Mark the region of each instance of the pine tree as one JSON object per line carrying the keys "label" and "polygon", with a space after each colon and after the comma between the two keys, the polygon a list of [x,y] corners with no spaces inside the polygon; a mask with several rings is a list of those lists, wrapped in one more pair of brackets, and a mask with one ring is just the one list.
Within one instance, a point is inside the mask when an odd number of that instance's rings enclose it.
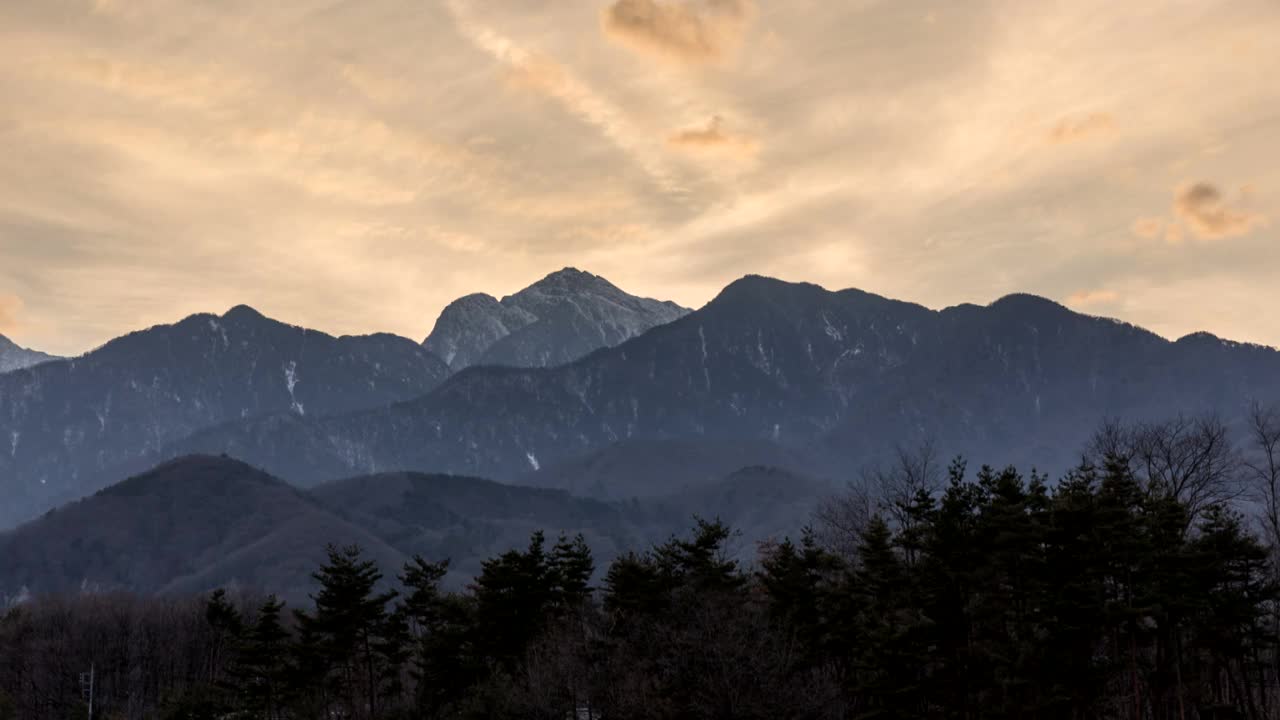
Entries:
{"label": "pine tree", "polygon": [[842,559],[818,546],[813,529],[805,527],[799,548],[788,538],[764,555],[757,577],[768,598],[770,614],[775,624],[785,632],[794,633],[803,650],[805,668],[815,669],[838,650],[833,644],[831,633],[836,580],[845,569]]}
{"label": "pine tree", "polygon": [[281,614],[285,603],[270,595],[259,608],[254,621],[242,638],[235,662],[230,671],[230,684],[236,697],[236,704],[248,713],[248,717],[265,720],[278,720],[282,715],[282,706],[286,689],[289,632],[281,625]]}
{"label": "pine tree", "polygon": [[362,560],[360,547],[338,548],[330,545],[327,549],[328,562],[313,576],[322,587],[314,597],[314,613],[296,612],[300,633],[305,642],[303,652],[349,717],[377,717],[383,693],[382,681],[385,665],[376,647],[385,624],[387,604],[398,595],[393,591],[378,593],[377,588],[382,576],[373,561]]}
{"label": "pine tree", "polygon": [[216,589],[207,600],[205,611],[205,620],[211,632],[209,655],[207,663],[207,681],[210,686],[217,686],[223,679],[223,672],[232,655],[243,630],[243,620],[238,609],[229,602],[225,589]]}
{"label": "pine tree", "polygon": [[669,588],[681,587],[701,593],[732,592],[739,590],[745,586],[747,578],[741,571],[737,561],[729,557],[726,545],[734,533],[727,525],[718,520],[710,521],[695,517],[695,526],[692,536],[688,539],[675,537],[655,549],[653,557]]}
{"label": "pine tree", "polygon": [[550,555],[548,566],[548,571],[551,593],[550,603],[561,612],[579,609],[589,600],[593,591],[590,582],[595,569],[592,555],[583,535],[579,533],[571,540],[561,533]]}
{"label": "pine tree", "polygon": [[860,718],[904,718],[917,716],[921,711],[920,672],[924,664],[918,643],[918,632],[923,621],[912,604],[904,565],[894,549],[891,531],[882,516],[874,516],[864,531],[857,552],[858,566],[851,575],[849,589],[857,612],[856,631],[860,645],[855,660],[855,692],[862,700]]}
{"label": "pine tree", "polygon": [[481,572],[472,587],[476,603],[476,647],[486,659],[509,672],[522,657],[529,644],[544,626],[544,614],[551,604],[554,581],[544,548],[545,540],[543,532],[533,533],[526,551],[513,550],[483,563]]}

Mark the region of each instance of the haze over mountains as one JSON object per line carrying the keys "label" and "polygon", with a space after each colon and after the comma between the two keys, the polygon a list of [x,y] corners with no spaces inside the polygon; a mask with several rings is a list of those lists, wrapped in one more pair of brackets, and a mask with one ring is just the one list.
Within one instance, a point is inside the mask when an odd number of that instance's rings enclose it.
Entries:
{"label": "haze over mountains", "polygon": [[0,335],[0,374],[32,366],[51,360],[58,359],[54,356],[37,351],[21,347],[5,336]]}
{"label": "haze over mountains", "polygon": [[21,550],[0,573],[0,594],[88,583],[153,591],[304,573],[325,541],[356,541],[391,559],[422,551],[478,559],[519,541],[537,526],[586,532],[604,556],[682,526],[690,513],[723,514],[747,527],[746,542],[798,523],[825,493],[897,447],[931,439],[944,457],[960,453],[977,463],[1019,463],[1056,473],[1074,464],[1083,441],[1107,416],[1137,421],[1212,410],[1234,419],[1251,400],[1280,400],[1280,352],[1198,333],[1173,342],[1123,322],[1082,315],[1031,294],[936,310],[867,293],[747,276],[696,311],[627,295],[601,278],[567,268],[502,301],[471,295],[447,307],[424,345],[391,334],[339,338],[272,320],[244,306],[132,333],[76,359],[55,360],[0,375],[0,527],[14,525],[118,483],[122,484],[46,516],[0,542]]}
{"label": "haze over mountains", "polygon": [[[163,464],[0,536],[0,607],[24,595],[82,590],[126,590],[145,593],[196,592],[237,583],[248,588],[265,588],[294,599],[303,599],[326,544],[359,545],[384,568],[399,568],[414,555],[451,559],[451,586],[461,586],[480,571],[480,561],[525,543],[534,530],[584,535],[597,558],[607,560],[682,530],[691,510],[724,517],[754,536],[774,534],[810,513],[819,494],[802,482],[788,482],[779,470],[747,469],[726,477],[695,496],[670,498],[641,505],[608,503],[555,490],[499,484],[485,479],[422,473],[399,473],[351,478],[304,491],[236,460],[224,457],[191,456]],[[754,552],[754,543],[739,547],[745,557]]]}

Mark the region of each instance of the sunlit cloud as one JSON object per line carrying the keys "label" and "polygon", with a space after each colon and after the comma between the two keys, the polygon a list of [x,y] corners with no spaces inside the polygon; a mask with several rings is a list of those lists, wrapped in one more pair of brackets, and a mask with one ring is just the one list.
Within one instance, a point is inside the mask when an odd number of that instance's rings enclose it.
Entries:
{"label": "sunlit cloud", "polygon": [[[600,0],[596,3],[447,0],[437,3],[225,0],[215,3],[11,0],[0,6],[0,293],[21,296],[22,344],[70,356],[137,327],[246,302],[285,320],[339,334],[385,330],[420,339],[445,303],[468,292],[506,293],[567,264],[586,268],[637,292],[697,307],[745,272],[861,288],[938,307],[1025,291],[1061,298],[1113,289],[1124,297],[1080,296],[1079,302],[1173,334],[1200,328],[1280,345],[1280,316],[1238,312],[1240,297],[1275,304],[1280,251],[1265,223],[1280,172],[1272,151],[1280,117],[1280,88],[1264,69],[1280,65],[1280,16],[1272,0],[1031,3],[1014,0],[749,3],[742,0]],[[1160,298],[1200,298],[1168,311]],[[1177,185],[1186,178],[1218,179],[1203,188]],[[1189,38],[1217,52],[1185,52]]]}
{"label": "sunlit cloud", "polygon": [[1074,142],[1110,133],[1115,130],[1115,123],[1111,115],[1106,113],[1093,113],[1080,117],[1066,118],[1060,121],[1049,130],[1047,137],[1050,142],[1058,144]]}
{"label": "sunlit cloud", "polygon": [[1132,223],[1131,228],[1133,234],[1140,238],[1149,240],[1159,238],[1165,230],[1166,226],[1166,219],[1159,217],[1144,217],[1136,220]]}
{"label": "sunlit cloud", "polygon": [[1116,291],[1105,289],[1099,289],[1095,290],[1084,290],[1073,293],[1067,298],[1067,304],[1071,306],[1085,308],[1102,305],[1110,305],[1115,303],[1120,299],[1120,295]]}
{"label": "sunlit cloud", "polygon": [[22,308],[22,300],[15,295],[7,294],[0,294],[0,333],[11,333],[19,327],[19,318]]}

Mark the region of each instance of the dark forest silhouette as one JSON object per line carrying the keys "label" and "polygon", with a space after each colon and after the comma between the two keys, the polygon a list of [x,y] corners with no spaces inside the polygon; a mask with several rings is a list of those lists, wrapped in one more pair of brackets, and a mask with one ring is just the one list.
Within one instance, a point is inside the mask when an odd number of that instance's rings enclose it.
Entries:
{"label": "dark forest silhouette", "polygon": [[442,590],[447,561],[418,558],[389,577],[355,547],[331,547],[307,608],[220,590],[202,598],[95,595],[32,598],[0,619],[0,720],[85,717],[78,674],[94,665],[96,718],[792,718],[1280,718],[1280,519],[1280,414],[1256,407],[1247,448],[1234,449],[1223,425],[1209,418],[1102,428],[1079,467],[1053,484],[1040,474],[988,468],[970,474],[959,460],[942,469],[927,451],[901,453],[897,466],[868,475],[868,483],[834,500],[797,537],[763,545],[753,568],[731,559],[732,530],[719,522],[699,519],[686,534],[597,570],[582,538],[534,536],[526,547],[492,558],[463,593]]}

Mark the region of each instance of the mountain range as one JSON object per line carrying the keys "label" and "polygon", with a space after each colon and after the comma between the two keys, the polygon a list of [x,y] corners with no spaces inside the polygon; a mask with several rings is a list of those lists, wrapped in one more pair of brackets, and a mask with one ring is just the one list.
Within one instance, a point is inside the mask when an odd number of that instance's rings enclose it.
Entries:
{"label": "mountain range", "polygon": [[271,320],[242,305],[222,315],[202,315],[126,335],[80,357],[53,361],[0,375],[0,492],[6,499],[0,507],[0,527],[19,522],[56,505],[81,497],[124,476],[113,469],[138,462],[196,431],[230,421],[279,412],[296,416],[333,414],[380,406],[418,396],[438,386],[449,373],[443,362],[410,340],[389,335],[338,338]]}
{"label": "mountain range", "polygon": [[52,360],[59,359],[54,356],[41,352],[21,347],[5,336],[0,335],[0,374],[28,367]]}
{"label": "mountain range", "polygon": [[[1107,416],[1138,420],[1214,410],[1235,417],[1251,399],[1280,398],[1280,353],[1271,348],[1233,343],[1200,333],[1172,342],[1129,324],[1075,313],[1041,297],[1014,294],[985,306],[963,305],[937,311],[855,290],[832,292],[816,286],[749,276],[730,285],[708,304],[687,316],[568,364],[550,368],[473,367],[460,372],[424,396],[385,407],[323,417],[267,418],[233,423],[194,435],[164,450],[161,455],[227,452],[303,485],[355,474],[422,469],[500,479],[581,488],[557,469],[647,444],[679,442],[700,445],[700,453],[731,460],[743,445],[759,446],[761,452],[804,457],[804,472],[839,481],[895,445],[931,440],[945,454],[962,454],[978,462],[1035,464],[1054,473],[1074,464],[1084,440]],[[628,461],[629,486],[610,489],[605,496],[643,495],[645,482],[661,483],[670,465],[662,455],[638,453]]]}
{"label": "mountain range", "polygon": [[856,290],[830,291],[814,285],[747,275],[696,311],[627,295],[599,277],[568,268],[471,316],[446,308],[425,345],[389,334],[339,338],[272,320],[244,306],[129,334],[79,358],[52,361],[0,376],[0,527],[15,525],[179,456],[228,454],[301,488],[389,473],[443,474],[561,490],[609,502],[693,498],[744,467],[766,467],[831,488],[896,447],[929,439],[945,455],[962,454],[976,462],[1033,464],[1053,474],[1073,465],[1084,440],[1105,417],[1139,420],[1212,410],[1233,418],[1252,400],[1280,399],[1280,354],[1273,348],[1234,343],[1200,332],[1173,342],[1127,323],[1080,314],[1035,295],[1011,295],[984,306],[968,304],[937,310]]}
{"label": "mountain range", "polygon": [[485,362],[525,362],[532,365],[581,356],[687,312],[678,305],[630,296],[600,277],[567,267],[496,304],[524,314],[530,321],[517,332],[494,338],[484,317],[459,314],[467,298],[446,307],[425,345],[389,334],[339,338],[269,319],[247,306],[239,306],[220,316],[204,314],[129,334],[77,358],[61,359],[22,371],[0,375],[0,515],[1,529],[151,466],[192,435],[228,423],[258,418],[281,427],[297,425],[297,419],[375,408],[418,397],[438,386],[452,371],[430,348],[448,337],[486,358]]}

